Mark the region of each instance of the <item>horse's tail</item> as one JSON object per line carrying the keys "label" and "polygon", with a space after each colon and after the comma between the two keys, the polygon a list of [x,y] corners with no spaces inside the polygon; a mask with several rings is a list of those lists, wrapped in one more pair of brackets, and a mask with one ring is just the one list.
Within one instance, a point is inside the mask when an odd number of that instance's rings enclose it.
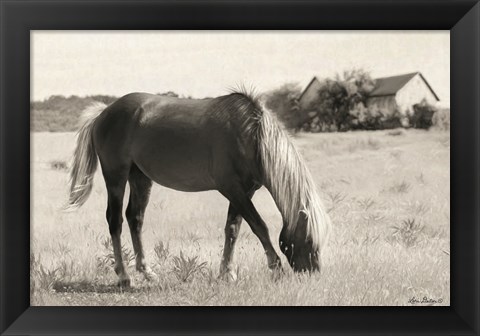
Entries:
{"label": "horse's tail", "polygon": [[65,210],[75,210],[84,204],[90,195],[93,185],[93,180],[94,174],[97,168],[97,156],[93,142],[92,132],[96,119],[107,106],[99,102],[94,102],[85,109],[82,114],[81,121],[82,125],[78,132],[76,146],[73,157],[73,161],[70,172],[70,192],[68,204],[66,205]]}
{"label": "horse's tail", "polygon": [[288,234],[293,235],[297,226],[300,213],[304,214],[307,218],[306,229],[307,235],[311,238],[313,246],[320,249],[324,247],[330,227],[330,219],[317,192],[315,183],[306,165],[291,140],[289,135],[283,128],[275,116],[265,108],[262,108],[258,131],[258,148],[264,179],[264,184],[271,194],[284,219],[284,225]]}

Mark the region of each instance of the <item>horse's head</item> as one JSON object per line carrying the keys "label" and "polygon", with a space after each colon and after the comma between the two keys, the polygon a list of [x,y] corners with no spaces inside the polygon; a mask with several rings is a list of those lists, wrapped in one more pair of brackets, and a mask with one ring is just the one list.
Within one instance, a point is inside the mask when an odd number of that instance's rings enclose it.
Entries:
{"label": "horse's head", "polygon": [[293,233],[287,230],[288,225],[284,225],[279,238],[281,251],[283,252],[294,271],[299,272],[309,271],[308,272],[320,271],[320,253],[318,248],[314,243],[311,236],[307,234],[307,227],[306,223],[308,219],[307,215],[303,212],[300,212],[297,224]]}

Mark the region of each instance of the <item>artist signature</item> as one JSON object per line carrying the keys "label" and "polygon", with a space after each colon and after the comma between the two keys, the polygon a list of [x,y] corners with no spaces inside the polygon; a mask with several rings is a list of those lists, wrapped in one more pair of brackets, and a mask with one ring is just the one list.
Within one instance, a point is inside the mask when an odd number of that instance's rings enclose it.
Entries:
{"label": "artist signature", "polygon": [[443,301],[443,299],[441,298],[435,299],[425,296],[422,298],[418,298],[414,296],[412,298],[408,300],[408,303],[411,304],[434,304],[439,303],[440,305]]}

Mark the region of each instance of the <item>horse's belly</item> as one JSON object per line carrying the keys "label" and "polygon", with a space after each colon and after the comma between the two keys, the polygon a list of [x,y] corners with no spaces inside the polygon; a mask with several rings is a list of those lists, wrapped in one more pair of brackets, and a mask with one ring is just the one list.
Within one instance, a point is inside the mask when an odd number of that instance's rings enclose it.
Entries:
{"label": "horse's belly", "polygon": [[155,182],[165,187],[181,191],[191,192],[204,191],[216,189],[214,182],[210,180],[204,175],[197,174],[193,173],[190,169],[180,169],[179,170],[177,166],[176,172],[159,169],[144,171],[144,173],[148,176]]}
{"label": "horse's belly", "polygon": [[184,191],[203,191],[216,189],[215,183],[210,170],[210,160],[207,148],[203,148],[197,144],[197,146],[191,144],[189,148],[180,148],[177,146],[155,146],[151,148],[145,148],[135,156],[134,160],[138,167],[151,179],[155,182],[163,186],[177,190]]}

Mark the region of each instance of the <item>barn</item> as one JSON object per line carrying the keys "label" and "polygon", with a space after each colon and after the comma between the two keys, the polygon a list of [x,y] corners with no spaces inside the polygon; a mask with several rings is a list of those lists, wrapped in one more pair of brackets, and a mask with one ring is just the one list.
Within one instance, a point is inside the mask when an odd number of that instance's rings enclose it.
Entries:
{"label": "barn", "polygon": [[[440,100],[423,75],[418,72],[379,78],[375,78],[375,87],[370,93],[367,102],[367,107],[376,107],[382,110],[387,110],[392,113],[397,110],[404,115],[412,111],[412,106],[423,101],[428,103],[434,105]],[[321,85],[320,80],[315,76],[307,86],[299,98],[299,102],[302,110],[306,110],[310,105],[312,101],[316,98],[316,94]]]}
{"label": "barn", "polygon": [[429,104],[434,105],[440,100],[423,75],[419,72],[400,75],[380,78],[375,79],[375,88],[370,93],[367,102],[367,106],[376,107],[383,110],[394,111],[397,109],[401,114],[405,115],[412,112],[412,106],[418,103],[425,102]]}

